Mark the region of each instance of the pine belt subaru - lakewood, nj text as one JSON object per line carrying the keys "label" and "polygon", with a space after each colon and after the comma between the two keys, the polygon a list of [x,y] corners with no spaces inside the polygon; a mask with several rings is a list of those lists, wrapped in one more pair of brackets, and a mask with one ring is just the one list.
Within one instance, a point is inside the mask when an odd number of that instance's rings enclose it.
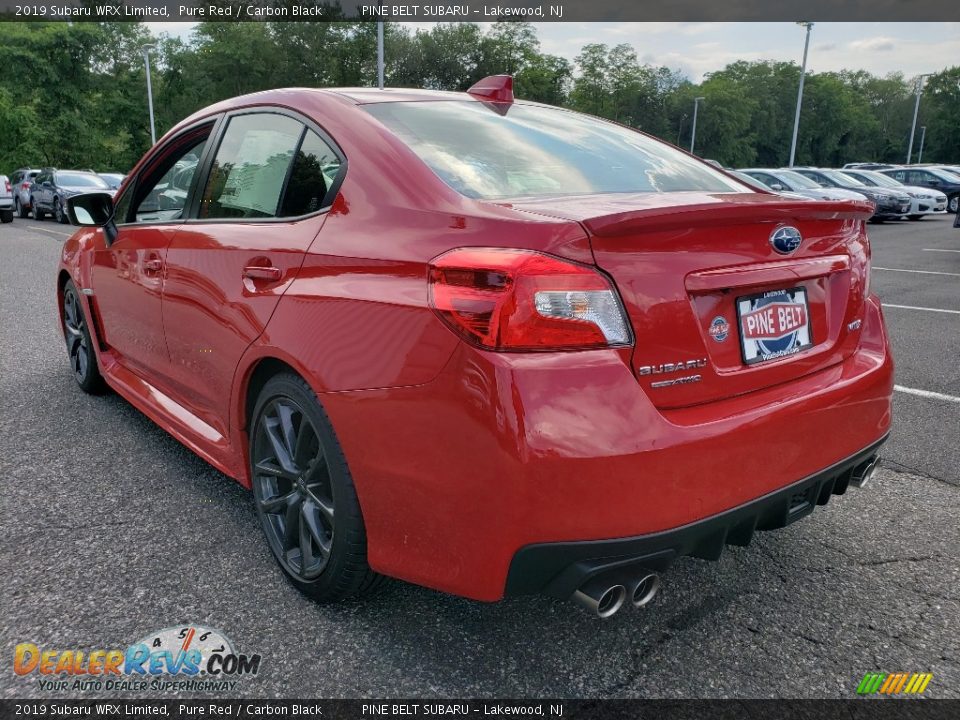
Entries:
{"label": "pine belt subaru - lakewood, nj text", "polygon": [[268,544],[291,583],[316,600],[330,601],[371,590],[385,575],[483,601],[536,592],[576,600],[602,617],[649,600],[677,556],[717,558],[726,544],[747,545],[755,531],[782,527],[870,477],[891,424],[892,360],[880,304],[870,291],[869,201],[785,198],[753,188],[664,142],[605,120],[513,98],[511,78],[494,75],[464,93],[392,89],[273,90],[229,100],[198,112],[169,131],[129,174],[119,192],[69,196],[66,208],[78,230],[65,245],[56,285],[71,369],[83,390],[113,389],[210,463],[251,490]]}

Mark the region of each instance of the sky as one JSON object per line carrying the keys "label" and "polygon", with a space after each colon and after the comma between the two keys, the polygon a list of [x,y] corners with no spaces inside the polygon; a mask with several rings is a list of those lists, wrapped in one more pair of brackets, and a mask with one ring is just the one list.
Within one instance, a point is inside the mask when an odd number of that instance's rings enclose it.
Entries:
{"label": "sky", "polygon": [[[670,22],[646,23],[589,23],[555,22],[535,24],[543,52],[567,57],[572,62],[582,46],[589,43],[631,44],[642,62],[678,70],[697,83],[706,74],[737,60],[764,60],[801,61],[805,29],[793,23],[692,23]],[[862,69],[881,76],[898,70],[908,77],[937,71],[960,64],[960,23],[879,23],[817,23],[812,30],[808,70],[814,72]],[[154,33],[166,32],[187,39],[193,23],[146,23]],[[429,28],[433,23],[404,23],[412,28]]]}

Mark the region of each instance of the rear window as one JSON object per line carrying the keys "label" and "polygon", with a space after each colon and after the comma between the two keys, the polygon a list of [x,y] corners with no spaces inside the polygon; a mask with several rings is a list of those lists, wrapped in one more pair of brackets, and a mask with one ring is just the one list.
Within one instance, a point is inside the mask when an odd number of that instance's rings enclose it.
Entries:
{"label": "rear window", "polygon": [[592,117],[553,108],[520,104],[496,107],[473,101],[437,101],[373,104],[362,106],[409,146],[444,182],[467,197],[485,199],[602,193],[698,191],[717,192],[746,192],[747,188],[665,144],[628,129]]}

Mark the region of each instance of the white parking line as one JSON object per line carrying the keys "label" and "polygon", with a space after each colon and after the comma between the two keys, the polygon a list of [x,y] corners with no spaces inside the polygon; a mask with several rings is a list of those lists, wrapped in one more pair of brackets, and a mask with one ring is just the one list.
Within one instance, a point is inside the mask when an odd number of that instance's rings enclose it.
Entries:
{"label": "white parking line", "polygon": [[935,392],[895,385],[894,390],[903,393],[931,399],[941,400],[956,403],[960,403],[960,397],[953,396]]}
{"label": "white parking line", "polygon": [[28,226],[28,230],[43,232],[59,236],[60,237],[70,237],[73,233],[65,233],[53,230],[47,229],[42,227]]}
{"label": "white parking line", "polygon": [[935,252],[956,253],[960,253],[960,250],[954,249],[942,249],[924,248],[923,251],[930,252]]}
{"label": "white parking line", "polygon": [[922,311],[950,314],[956,314],[960,315],[960,310],[955,310],[934,308],[915,306],[893,304],[883,303],[883,307],[887,308],[887,307],[891,308]]}
{"label": "white parking line", "polygon": [[887,271],[933,275],[950,276],[960,277],[960,273],[933,271],[919,270],[892,268],[874,266],[873,270]]}

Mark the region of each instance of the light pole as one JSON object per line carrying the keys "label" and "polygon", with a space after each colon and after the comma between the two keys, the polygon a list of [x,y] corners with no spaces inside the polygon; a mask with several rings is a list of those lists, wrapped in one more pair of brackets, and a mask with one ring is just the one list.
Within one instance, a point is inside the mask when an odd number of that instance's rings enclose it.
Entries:
{"label": "light pole", "polygon": [[921,135],[920,146],[917,160],[918,164],[922,162],[922,154],[924,145],[925,137],[926,126],[921,126]]}
{"label": "light pole", "polygon": [[154,45],[148,44],[142,47],[142,52],[145,64],[150,125],[151,137],[151,146],[156,144],[156,137],[152,93],[151,76],[151,72],[149,56],[150,51],[156,48]]}
{"label": "light pole", "polygon": [[796,107],[792,139],[788,167],[794,167],[799,125],[805,79],[810,36],[814,22],[803,21],[796,24],[806,28],[806,32],[801,72]]}
{"label": "light pole", "polygon": [[678,131],[678,135],[676,145],[678,147],[680,147],[680,143],[681,139],[683,125],[688,116],[685,114],[683,114],[680,120]]}
{"label": "light pole", "polygon": [[916,83],[916,98],[910,137],[906,159],[906,164],[910,164],[911,160],[913,145],[922,89],[924,79],[931,74],[922,74],[918,76]]}
{"label": "light pole", "polygon": [[378,83],[378,88],[382,90],[384,87],[384,25],[383,21],[378,21],[377,26],[377,49],[378,57],[377,61]]}
{"label": "light pole", "polygon": [[699,102],[705,99],[704,97],[694,97],[694,111],[692,121],[692,125],[690,149],[690,153],[693,154],[695,142],[698,111]]}

